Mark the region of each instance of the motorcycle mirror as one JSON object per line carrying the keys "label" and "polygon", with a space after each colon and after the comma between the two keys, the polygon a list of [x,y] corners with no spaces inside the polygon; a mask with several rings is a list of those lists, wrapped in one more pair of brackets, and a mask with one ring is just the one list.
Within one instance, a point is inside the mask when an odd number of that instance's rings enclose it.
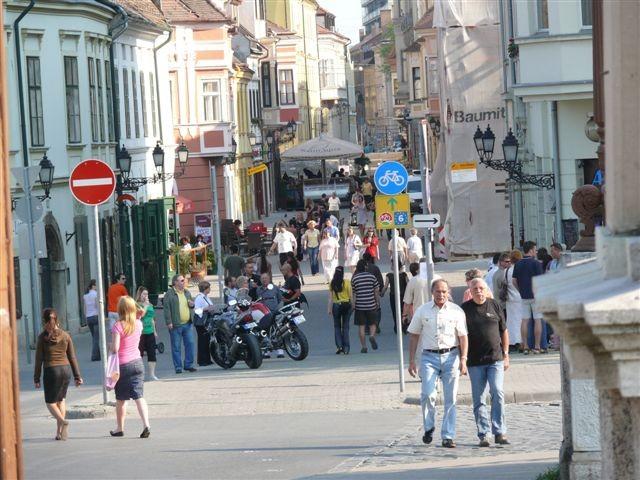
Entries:
{"label": "motorcycle mirror", "polygon": [[268,284],[267,288],[268,290],[272,290],[274,289],[274,285],[271,283],[269,284]]}

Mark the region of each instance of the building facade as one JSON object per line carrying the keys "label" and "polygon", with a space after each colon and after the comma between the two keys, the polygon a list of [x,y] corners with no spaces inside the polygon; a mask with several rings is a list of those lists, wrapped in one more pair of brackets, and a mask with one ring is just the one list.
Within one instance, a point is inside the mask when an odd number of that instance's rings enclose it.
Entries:
{"label": "building facade", "polygon": [[[11,117],[18,119],[24,114],[25,132],[21,130],[19,121],[10,122],[10,161],[13,168],[36,166],[45,155],[56,167],[49,199],[43,202],[43,220],[34,224],[38,259],[37,278],[31,279],[28,259],[32,252],[19,249],[27,243],[24,223],[16,222],[15,229],[17,296],[20,309],[39,325],[40,310],[46,307],[55,307],[67,330],[76,331],[85,323],[80,299],[91,278],[96,278],[97,260],[95,244],[89,234],[94,228],[89,209],[73,199],[68,186],[69,174],[80,161],[90,158],[99,158],[116,170],[116,147],[122,139],[133,152],[136,175],[150,176],[154,173],[151,151],[158,136],[159,125],[152,106],[155,101],[152,84],[157,86],[153,64],[154,41],[163,34],[166,25],[152,0],[136,2],[122,1],[114,2],[118,8],[110,9],[94,1],[37,3],[22,19],[16,31],[9,29],[7,42],[9,105]],[[115,203],[109,202],[100,207],[102,266],[105,283],[116,273],[127,269],[126,251],[131,245],[120,243],[123,215]],[[5,21],[12,24],[27,6],[21,2],[4,2]],[[31,295],[36,288],[40,295],[40,306],[32,308]],[[24,194],[14,178],[11,195],[18,198]],[[145,198],[158,193],[150,189],[143,191]],[[119,90],[126,81],[129,86],[128,92]],[[33,195],[41,195],[41,189],[36,185]],[[20,107],[20,95],[24,100],[24,113]],[[22,76],[18,71],[18,61],[22,69]]]}
{"label": "building facade", "polygon": [[317,12],[320,86],[324,131],[334,137],[353,142],[357,141],[356,136],[354,91],[354,78],[348,46],[350,42],[348,38],[335,31],[335,15],[319,7]]}
{"label": "building facade", "polygon": [[508,93],[506,102],[509,124],[520,142],[520,154],[525,172],[532,174],[553,173],[555,177],[555,190],[546,191],[526,185],[516,187],[513,197],[513,223],[520,243],[525,239],[535,240],[542,246],[558,240],[570,247],[578,240],[579,222],[571,207],[572,194],[577,187],[592,183],[597,169],[597,143],[588,139],[584,128],[593,115],[592,33],[591,1],[548,2],[539,0],[533,2],[519,1],[507,2],[503,14],[503,55],[505,60],[504,75]]}

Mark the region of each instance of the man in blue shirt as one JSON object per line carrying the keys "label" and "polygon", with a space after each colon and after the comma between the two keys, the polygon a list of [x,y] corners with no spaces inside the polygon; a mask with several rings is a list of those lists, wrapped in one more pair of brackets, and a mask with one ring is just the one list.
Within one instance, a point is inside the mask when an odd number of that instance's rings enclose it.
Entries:
{"label": "man in blue shirt", "polygon": [[[542,264],[537,260],[536,256],[537,250],[536,243],[532,241],[526,241],[523,246],[524,258],[516,263],[514,267],[512,280],[513,284],[519,291],[522,301],[522,317],[521,330],[522,340],[525,345],[528,334],[529,325],[532,318],[534,322],[534,346],[533,353],[540,353],[540,346],[542,331],[542,314],[534,310],[535,303],[532,285],[532,277],[543,274]],[[529,349],[525,347],[524,351],[525,355],[529,353]]]}

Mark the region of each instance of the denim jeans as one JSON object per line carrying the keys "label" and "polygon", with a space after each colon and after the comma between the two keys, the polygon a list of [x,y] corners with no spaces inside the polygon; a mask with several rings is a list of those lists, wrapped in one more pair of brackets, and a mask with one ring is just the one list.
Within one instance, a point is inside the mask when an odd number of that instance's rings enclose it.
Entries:
{"label": "denim jeans", "polygon": [[422,381],[421,388],[421,403],[424,427],[425,432],[435,428],[436,410],[435,406],[437,393],[436,385],[437,379],[441,379],[444,397],[444,410],[441,434],[441,439],[454,439],[456,431],[456,403],[459,375],[459,351],[457,348],[444,354],[440,354],[423,351],[421,357],[419,373]]}
{"label": "denim jeans", "polygon": [[185,348],[184,369],[193,368],[195,344],[194,343],[192,323],[190,322],[182,325],[174,325],[170,332],[173,364],[176,370],[182,370],[183,366],[182,359],[181,342],[184,342]]}
{"label": "denim jeans", "polygon": [[[490,428],[493,435],[506,434],[506,425],[504,415],[504,395],[503,391],[504,371],[504,367],[503,360],[486,365],[468,367],[468,371],[472,387],[473,409],[479,438],[483,438],[489,434]],[[491,424],[490,424],[485,401],[487,386],[491,395]]]}
{"label": "denim jeans", "polygon": [[332,307],[332,312],[334,321],[335,343],[337,348],[350,349],[349,326],[349,321],[352,310],[351,305],[347,310],[342,310],[339,304],[334,303]]}
{"label": "denim jeans", "polygon": [[92,337],[92,341],[91,360],[94,361],[100,360],[101,356],[100,354],[99,337],[99,332],[98,315],[92,316],[86,318],[87,322],[87,326],[89,327]]}
{"label": "denim jeans", "polygon": [[307,250],[310,262],[311,270],[312,275],[315,274],[319,273],[319,266],[318,257],[319,247],[308,247]]}

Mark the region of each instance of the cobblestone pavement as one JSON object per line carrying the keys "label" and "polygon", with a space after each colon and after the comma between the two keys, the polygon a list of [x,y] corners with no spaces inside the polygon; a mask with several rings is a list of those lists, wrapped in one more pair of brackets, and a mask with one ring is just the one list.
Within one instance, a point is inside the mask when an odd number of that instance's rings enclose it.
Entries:
{"label": "cobblestone pavement", "polygon": [[493,436],[490,440],[492,444],[488,449],[477,446],[478,441],[472,408],[459,405],[457,412],[457,434],[456,438],[457,448],[449,449],[442,447],[439,435],[442,409],[438,407],[438,418],[433,443],[426,446],[422,441],[423,430],[420,417],[397,432],[385,443],[384,447],[365,450],[332,469],[331,474],[357,473],[382,469],[390,469],[407,464],[421,464],[428,465],[434,462],[471,459],[488,459],[519,454],[539,454],[543,452],[554,452],[556,456],[561,442],[561,408],[559,403],[537,404],[506,404],[506,417],[508,428],[508,435],[511,445],[501,446],[493,444]]}

